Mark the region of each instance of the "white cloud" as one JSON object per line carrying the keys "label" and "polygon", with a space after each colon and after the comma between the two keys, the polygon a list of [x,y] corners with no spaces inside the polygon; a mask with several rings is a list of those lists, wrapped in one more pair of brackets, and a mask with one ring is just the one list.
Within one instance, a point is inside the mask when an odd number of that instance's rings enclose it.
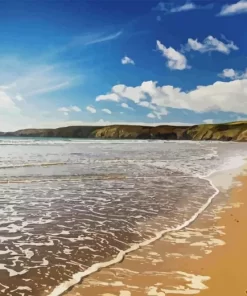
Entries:
{"label": "white cloud", "polygon": [[3,62],[2,65],[2,70],[5,76],[0,75],[0,82],[1,84],[0,89],[4,90],[10,97],[14,98],[19,102],[21,98],[25,97],[25,102],[28,99],[38,95],[54,92],[71,87],[78,83],[81,79],[81,76],[71,75],[68,70],[64,65],[60,64],[53,65],[49,65],[45,63],[41,64],[28,61],[20,59],[10,58],[8,61],[9,65]]}
{"label": "white cloud", "polygon": [[191,2],[186,3],[180,6],[177,6],[175,7],[170,3],[159,2],[155,8],[153,9],[155,10],[168,13],[173,13],[192,10],[199,8],[200,7]]}
{"label": "white cloud", "polygon": [[96,113],[97,112],[95,108],[92,106],[87,106],[86,109],[88,111],[91,113]]}
{"label": "white cloud", "polygon": [[112,114],[112,111],[108,109],[102,109],[102,111],[108,114]]}
{"label": "white cloud", "polygon": [[121,107],[132,110],[134,109],[131,107],[126,103],[123,103],[122,102]]}
{"label": "white cloud", "polygon": [[67,116],[70,114],[68,112],[64,112],[64,115]]}
{"label": "white cloud", "polygon": [[17,101],[24,101],[24,98],[19,94],[18,93],[15,97]]}
{"label": "white cloud", "polygon": [[187,2],[180,6],[175,6],[171,3],[165,2],[167,3],[161,2],[159,2],[157,6],[154,9],[154,10],[163,12],[167,14],[172,13],[184,12],[199,9],[205,9],[212,8],[212,5],[208,5],[202,6],[197,5],[192,2]]}
{"label": "white cloud", "polygon": [[110,100],[111,101],[119,102],[119,98],[120,99],[118,95],[115,93],[110,93],[112,94],[100,95],[96,97],[96,101]]}
{"label": "white cloud", "polygon": [[75,112],[81,112],[81,109],[77,106],[72,106],[68,107],[62,107],[58,108],[58,111],[61,112],[66,112],[66,113],[74,111]]}
{"label": "white cloud", "polygon": [[[77,46],[91,45],[104,42],[110,41],[116,39],[122,35],[123,31],[119,31],[112,34],[108,34],[108,35],[104,33],[105,34],[99,33],[91,33],[75,37],[66,47],[65,45],[65,49],[68,49],[72,47]],[[63,47],[62,49],[64,49]]]}
{"label": "white cloud", "polygon": [[208,124],[213,124],[214,122],[214,120],[212,119],[207,119],[202,122]]}
{"label": "white cloud", "polygon": [[166,108],[162,107],[161,107],[157,110],[159,111],[153,111],[153,112],[156,116],[157,118],[161,120],[163,116],[168,115],[169,112],[168,112]]}
{"label": "white cloud", "polygon": [[11,97],[7,95],[7,93],[1,90],[0,91],[0,112],[2,111],[7,112],[5,111],[12,112],[17,112],[15,111],[19,110],[15,103],[14,102],[11,98]]}
{"label": "white cloud", "polygon": [[118,31],[118,32],[108,35],[94,36],[90,34],[89,36],[93,36],[91,38],[91,40],[85,42],[85,45],[90,45],[98,43],[100,43],[113,40],[118,38],[118,37],[122,35],[123,31]]}
{"label": "white cloud", "polygon": [[145,95],[141,93],[139,88],[137,87],[126,87],[126,86],[122,84],[119,84],[112,87],[111,93],[109,93],[105,95],[100,95],[96,97],[96,101],[100,101],[105,100],[119,102],[121,98],[125,97],[130,99],[137,103],[140,102],[144,97],[145,99]]}
{"label": "white cloud", "polygon": [[80,112],[81,112],[81,109],[77,106],[71,106],[70,109],[71,111]]}
{"label": "white cloud", "polygon": [[223,78],[227,78],[234,79],[236,75],[236,74],[235,70],[231,69],[225,69],[222,71],[223,72],[218,75]]}
{"label": "white cloud", "polygon": [[170,69],[177,70],[183,70],[190,67],[187,64],[187,60],[185,56],[171,47],[168,48],[163,45],[158,39],[157,41],[157,48],[162,54],[168,60],[167,65]]}
{"label": "white cloud", "polygon": [[153,113],[149,113],[148,112],[147,117],[153,119],[157,117],[153,114]]}
{"label": "white cloud", "polygon": [[[0,89],[0,130],[3,131],[12,131],[17,129],[23,126],[24,128],[33,119],[29,117],[25,115],[23,115],[27,112],[25,110],[21,110],[19,106],[18,105],[19,101],[14,97],[14,99],[10,96],[4,91]],[[34,120],[35,121],[39,116],[39,114],[38,113]]]}
{"label": "white cloud", "polygon": [[226,54],[228,54],[233,50],[238,50],[239,48],[235,45],[233,41],[225,40],[226,41],[225,43],[212,36],[208,36],[201,42],[200,42],[196,39],[189,38],[187,44],[185,45],[184,50],[191,51],[189,50],[198,51],[202,53],[216,51]]}
{"label": "white cloud", "polygon": [[185,3],[184,5],[175,7],[171,9],[171,11],[172,13],[186,11],[193,10],[197,8],[197,6],[193,3]]}
{"label": "white cloud", "polygon": [[156,110],[157,109],[156,106],[152,105],[150,102],[146,101],[142,101],[137,105],[141,105],[140,106],[148,108],[152,110]]}
{"label": "white cloud", "polygon": [[44,87],[45,88],[40,88],[30,92],[28,92],[26,96],[33,96],[35,95],[48,93],[52,92],[69,87],[70,83],[69,81],[66,81],[64,82],[50,86]]}
{"label": "white cloud", "polygon": [[62,112],[70,112],[70,109],[66,107],[61,107],[57,109],[59,110],[57,111]]}
{"label": "white cloud", "polygon": [[[241,80],[236,80],[228,82],[217,81],[213,84],[205,86],[197,86],[193,91],[185,92],[178,88],[168,85],[158,86],[156,81],[145,81],[140,85],[135,87],[131,87],[130,86],[131,91],[124,91],[130,87],[123,85],[121,85],[122,92],[118,91],[119,101],[128,99],[139,105],[142,99],[146,101],[149,99],[151,105],[156,107],[156,112],[162,112],[163,108],[174,108],[191,110],[197,112],[219,111],[228,112],[233,112],[247,114],[247,79],[243,79]],[[118,85],[111,90],[119,89]],[[142,98],[137,100],[136,98]]]}
{"label": "white cloud", "polygon": [[123,33],[123,31],[121,30],[110,34],[106,32],[88,32],[84,34],[76,36],[68,43],[49,51],[46,55],[46,57],[50,58],[55,57],[59,54],[72,50],[76,48],[84,47],[111,41],[116,39],[120,37]]}
{"label": "white cloud", "polygon": [[163,116],[168,114],[169,113],[166,108],[162,107],[157,110],[159,111],[154,111],[151,113],[147,114],[147,117],[152,118],[159,118],[157,119],[161,120]]}
{"label": "white cloud", "polygon": [[165,3],[163,2],[159,2],[153,9],[153,10],[160,11],[166,11],[167,9],[167,7]]}
{"label": "white cloud", "polygon": [[135,64],[133,60],[130,58],[126,56],[125,56],[121,59],[121,63],[125,65],[126,64],[133,64],[134,65]]}
{"label": "white cloud", "polygon": [[238,2],[233,4],[228,5],[228,4],[223,6],[219,14],[219,16],[227,16],[236,14],[247,13],[247,2],[246,0],[242,0]]}
{"label": "white cloud", "polygon": [[138,102],[145,97],[142,95],[139,88],[137,87],[126,87],[125,85],[121,84],[119,85],[117,85],[113,86],[112,91],[117,94],[117,95],[122,97],[131,98],[134,102]]}
{"label": "white cloud", "polygon": [[240,79],[247,79],[247,67],[245,71],[237,71],[233,69],[225,69],[218,75],[223,78],[233,79],[231,80]]}

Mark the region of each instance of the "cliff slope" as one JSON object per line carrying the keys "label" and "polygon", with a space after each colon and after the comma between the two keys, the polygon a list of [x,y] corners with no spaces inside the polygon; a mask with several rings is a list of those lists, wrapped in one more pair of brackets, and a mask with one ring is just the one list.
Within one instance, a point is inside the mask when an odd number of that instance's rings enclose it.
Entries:
{"label": "cliff slope", "polygon": [[175,126],[163,125],[154,127],[150,126],[122,125],[100,126],[72,126],[53,129],[29,129],[19,130],[15,132],[0,133],[1,136],[12,136],[35,137],[53,137],[76,138],[97,138],[120,139],[151,139],[174,140],[203,140],[236,141],[247,141],[247,121],[243,121],[239,122],[233,122],[221,124],[205,124],[190,126]]}

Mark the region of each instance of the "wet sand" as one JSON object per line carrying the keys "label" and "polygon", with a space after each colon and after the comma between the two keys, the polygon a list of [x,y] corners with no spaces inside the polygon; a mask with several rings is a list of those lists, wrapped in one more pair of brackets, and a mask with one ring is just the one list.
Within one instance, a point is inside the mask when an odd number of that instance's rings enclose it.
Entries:
{"label": "wet sand", "polygon": [[[194,223],[180,231],[170,233],[159,240],[126,256],[124,261],[113,266],[102,270],[84,279],[81,284],[76,286],[65,295],[69,296],[89,295],[102,296],[137,296],[141,295],[154,296],[177,295],[192,295],[199,294],[204,296],[235,295],[247,295],[246,277],[247,257],[247,240],[246,236],[247,222],[247,204],[245,200],[247,195],[247,176],[243,175],[237,177],[235,184],[230,189],[220,188],[220,192],[213,202],[200,216]],[[230,177],[226,175],[221,177],[221,182]]]}

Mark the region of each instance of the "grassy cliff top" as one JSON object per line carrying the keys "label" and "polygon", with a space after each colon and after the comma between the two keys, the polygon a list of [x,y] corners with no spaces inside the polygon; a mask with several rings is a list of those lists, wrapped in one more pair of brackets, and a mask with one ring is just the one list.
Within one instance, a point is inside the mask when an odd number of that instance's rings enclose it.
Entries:
{"label": "grassy cliff top", "polygon": [[77,138],[91,138],[140,139],[153,139],[176,140],[209,140],[232,141],[247,141],[247,121],[240,121],[236,122],[232,122],[219,124],[203,124],[191,126],[172,126],[168,125],[152,126],[128,125],[91,126],[71,126],[52,129],[25,129],[12,132],[2,133],[2,136],[19,136],[42,137],[54,137]]}

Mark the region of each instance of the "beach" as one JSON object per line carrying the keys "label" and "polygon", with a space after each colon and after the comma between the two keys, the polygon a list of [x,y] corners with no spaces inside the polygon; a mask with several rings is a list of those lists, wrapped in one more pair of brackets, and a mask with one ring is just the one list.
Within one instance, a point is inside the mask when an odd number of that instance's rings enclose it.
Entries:
{"label": "beach", "polygon": [[199,294],[204,296],[233,295],[245,295],[247,291],[246,281],[247,247],[246,231],[247,225],[247,218],[246,214],[247,208],[246,198],[247,192],[246,166],[238,170],[230,170],[213,176],[212,181],[220,188],[217,196],[205,211],[190,225],[179,231],[170,233],[153,243],[127,255],[122,262],[93,274],[85,279],[81,284],[76,286],[65,295],[70,296],[89,295],[114,296],[128,296],[143,295],[154,296],[177,295],[194,295]]}
{"label": "beach", "polygon": [[[57,296],[68,293],[68,295],[155,295],[180,293],[187,294],[194,294],[206,289],[213,278],[203,265],[204,258],[207,263],[213,251],[225,247],[225,224],[220,224],[222,211],[231,205],[231,185],[240,183],[233,180],[240,175],[246,158],[246,143],[240,143],[169,141],[86,140],[34,138],[1,138],[0,143],[1,148],[0,163],[0,207],[0,292],[7,296]],[[233,204],[238,206],[240,202],[235,200]]]}

